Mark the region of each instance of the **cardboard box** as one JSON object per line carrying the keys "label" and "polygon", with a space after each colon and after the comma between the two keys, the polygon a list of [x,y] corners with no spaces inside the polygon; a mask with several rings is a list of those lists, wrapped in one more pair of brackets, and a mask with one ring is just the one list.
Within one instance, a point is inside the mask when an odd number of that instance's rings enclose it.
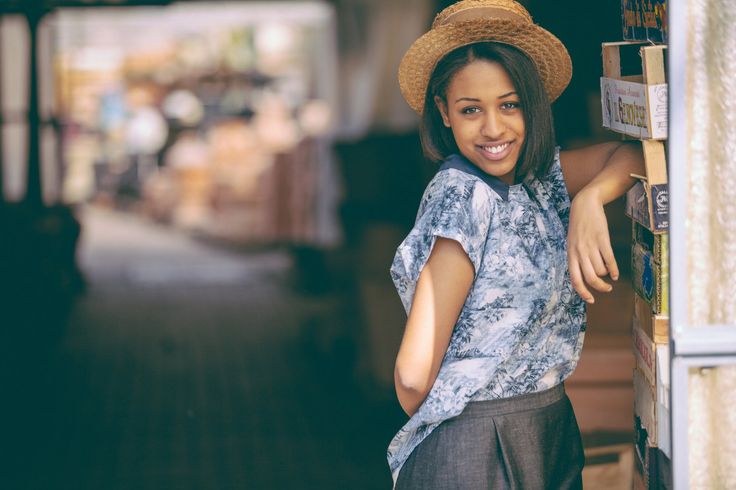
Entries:
{"label": "cardboard box", "polygon": [[655,261],[660,264],[668,262],[669,258],[669,237],[668,233],[656,234],[639,223],[635,221],[632,224],[632,237],[634,241],[640,244],[653,255]]}
{"label": "cardboard box", "polygon": [[637,429],[638,438],[644,438],[647,446],[657,446],[657,428],[656,407],[655,392],[653,388],[643,372],[639,369],[635,367],[633,376],[634,392],[634,414],[639,426]]}
{"label": "cardboard box", "polygon": [[646,1],[632,0],[622,0],[622,18],[623,38],[627,40],[636,40],[649,41],[657,43],[662,42],[666,43],[668,36],[667,13],[667,0],[650,0]]}
{"label": "cardboard box", "polygon": [[634,185],[627,193],[626,198],[626,214],[634,220],[655,233],[668,233],[669,217],[668,212],[669,208],[668,203],[668,184],[663,184],[651,186],[646,181],[642,180]]}
{"label": "cardboard box", "polygon": [[649,339],[653,340],[654,344],[667,344],[669,341],[669,318],[664,315],[658,315],[654,313],[650,305],[638,294],[634,294],[634,325],[643,331]]}
{"label": "cardboard box", "polygon": [[648,346],[644,345],[645,355],[653,355],[650,368],[652,372],[646,373],[648,360],[640,364],[641,359],[638,355],[639,346],[635,346],[635,355],[637,359],[637,366],[634,370],[634,412],[636,423],[637,437],[648,446],[658,447],[670,458],[671,451],[670,408],[669,398],[670,388],[669,366],[670,358],[668,345],[656,345],[651,342]]}
{"label": "cardboard box", "polygon": [[654,259],[653,254],[645,249],[641,244],[634,242],[632,249],[632,284],[634,289],[651,307],[655,314],[662,315],[668,315],[669,299],[669,264],[666,262],[662,264],[658,264]]}
{"label": "cardboard box", "polygon": [[673,488],[671,460],[660,448],[648,446],[640,447],[638,441],[635,445],[634,458],[634,470],[633,475],[632,488],[636,490],[668,490]]}
{"label": "cardboard box", "polygon": [[632,330],[632,335],[634,354],[637,369],[642,373],[649,384],[650,390],[654,391],[656,387],[655,371],[656,367],[655,354],[657,345],[636,325],[635,321]]}
{"label": "cardboard box", "polygon": [[[640,43],[618,42],[616,43],[603,43],[603,60],[604,74],[600,81],[601,87],[602,118],[604,127],[640,139],[650,139],[661,140],[667,138],[668,128],[668,90],[664,65],[664,50],[667,46],[640,46]],[[623,76],[621,70],[620,47],[632,45],[638,47],[642,60],[642,74]]]}

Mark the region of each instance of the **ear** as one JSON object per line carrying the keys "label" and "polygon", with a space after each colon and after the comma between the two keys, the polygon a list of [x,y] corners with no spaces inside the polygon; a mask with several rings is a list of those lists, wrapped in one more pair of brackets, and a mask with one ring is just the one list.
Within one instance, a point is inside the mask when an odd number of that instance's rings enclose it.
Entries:
{"label": "ear", "polygon": [[448,115],[447,106],[444,100],[440,96],[435,96],[434,99],[435,104],[441,115],[444,125],[449,128],[450,127],[450,123]]}

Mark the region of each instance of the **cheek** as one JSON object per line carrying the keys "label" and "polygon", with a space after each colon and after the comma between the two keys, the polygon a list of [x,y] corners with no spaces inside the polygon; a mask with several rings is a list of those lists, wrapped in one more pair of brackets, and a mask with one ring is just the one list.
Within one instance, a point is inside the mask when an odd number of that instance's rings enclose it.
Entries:
{"label": "cheek", "polygon": [[458,144],[463,144],[468,140],[472,140],[477,133],[477,129],[473,123],[469,121],[465,121],[451,120],[451,128],[454,136]]}
{"label": "cheek", "polygon": [[468,146],[472,141],[472,135],[470,131],[468,131],[467,127],[453,128],[453,132],[456,142],[460,146]]}

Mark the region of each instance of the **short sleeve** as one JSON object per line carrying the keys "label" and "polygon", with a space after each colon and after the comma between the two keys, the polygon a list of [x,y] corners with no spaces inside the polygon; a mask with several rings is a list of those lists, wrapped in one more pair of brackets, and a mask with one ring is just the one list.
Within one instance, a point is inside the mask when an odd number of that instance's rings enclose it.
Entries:
{"label": "short sleeve", "polygon": [[391,269],[391,275],[407,313],[410,309],[419,276],[430,255],[437,237],[441,237],[458,241],[474,266],[475,275],[480,270],[491,220],[492,206],[491,190],[479,179],[454,169],[440,171],[425,190],[414,227],[398,248]]}
{"label": "short sleeve", "polygon": [[555,208],[563,223],[567,226],[569,219],[569,213],[571,201],[569,195],[562,171],[560,160],[560,147],[556,147],[555,152],[554,159],[548,171],[547,175],[543,178],[539,179],[549,196],[551,203]]}

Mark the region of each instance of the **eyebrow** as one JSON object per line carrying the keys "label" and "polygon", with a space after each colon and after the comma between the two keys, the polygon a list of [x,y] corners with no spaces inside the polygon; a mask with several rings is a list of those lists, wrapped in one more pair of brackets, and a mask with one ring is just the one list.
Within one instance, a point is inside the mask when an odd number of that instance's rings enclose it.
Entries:
{"label": "eyebrow", "polygon": [[[455,103],[457,103],[461,101],[480,102],[480,99],[476,98],[466,97],[461,97],[456,100]],[[513,95],[517,95],[517,91],[512,91],[505,94],[499,96],[496,98],[501,99],[506,98]]]}

